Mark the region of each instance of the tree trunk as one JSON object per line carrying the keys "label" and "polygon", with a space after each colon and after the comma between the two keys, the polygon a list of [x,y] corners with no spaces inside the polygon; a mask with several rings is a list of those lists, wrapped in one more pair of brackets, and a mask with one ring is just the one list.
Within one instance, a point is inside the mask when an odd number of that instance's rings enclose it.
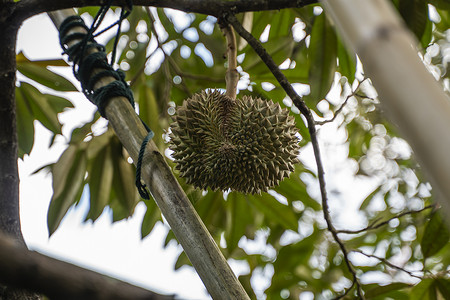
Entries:
{"label": "tree trunk", "polygon": [[[15,102],[15,74],[16,70],[15,49],[18,26],[10,21],[0,19],[0,119],[0,217],[0,230],[23,242],[23,238],[20,230],[19,207],[19,181],[17,161],[18,139],[17,141]],[[0,7],[0,12],[4,9]]]}
{"label": "tree trunk", "polygon": [[[13,20],[6,17],[11,3],[3,1],[0,4],[0,119],[0,226],[0,230],[17,240],[25,246],[25,243],[21,232],[19,212],[19,180],[17,160],[18,141],[16,123],[15,91],[16,53],[15,46],[19,24]],[[0,299],[39,299],[39,297],[33,293],[2,286],[0,286]]]}

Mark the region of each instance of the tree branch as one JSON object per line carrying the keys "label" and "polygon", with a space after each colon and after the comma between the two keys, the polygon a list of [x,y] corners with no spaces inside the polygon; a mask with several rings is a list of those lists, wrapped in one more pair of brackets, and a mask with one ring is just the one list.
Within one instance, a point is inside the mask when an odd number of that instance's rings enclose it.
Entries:
{"label": "tree branch", "polygon": [[321,121],[316,121],[316,125],[322,125],[333,122],[343,109],[346,105],[349,99],[354,96],[355,96],[359,95],[357,94],[362,83],[368,79],[366,78],[363,79],[363,80],[359,82],[357,86],[353,92],[347,96],[345,100],[341,105],[334,113],[333,117],[330,119],[325,120]]}
{"label": "tree branch", "polygon": [[296,92],[285,76],[280,70],[271,57],[264,48],[239,22],[233,14],[226,14],[222,17],[235,28],[237,33],[241,35],[255,51],[260,57],[270,70],[281,86],[292,100],[294,104],[306,118],[310,135],[318,171],[318,176],[321,195],[324,218],[327,224],[328,229],[331,233],[334,239],[339,246],[343,254],[348,269],[352,275],[356,285],[358,297],[364,300],[364,295],[362,291],[361,285],[357,277],[356,272],[348,257],[348,251],[340,238],[339,239],[338,233],[333,224],[330,215],[327,195],[323,164],[321,160],[320,150],[316,132],[315,121],[311,112],[300,96]]}
{"label": "tree branch", "polygon": [[[0,211],[0,230],[5,232],[13,237],[25,247],[25,243],[21,231],[19,211],[19,178],[17,161],[18,159],[18,144],[15,95],[16,65],[16,40],[19,27],[19,23],[10,19],[5,15],[13,5],[12,1],[1,1],[0,6],[0,115]],[[40,299],[37,295],[22,290],[0,285],[0,299]],[[0,268],[2,275],[4,270]]]}
{"label": "tree branch", "polygon": [[[24,244],[23,238],[20,229],[19,206],[19,179],[17,162],[18,156],[18,143],[16,117],[15,86],[16,60],[16,40],[19,27],[16,23],[12,24],[0,17],[0,122],[0,168],[1,172],[0,177],[0,229],[13,236]],[[4,7],[0,6],[0,16]]]}
{"label": "tree branch", "polygon": [[[386,259],[378,256],[366,253],[361,250],[357,249],[353,249],[355,250],[351,250],[351,252],[359,253],[365,256],[370,258],[374,258],[378,260],[386,265],[391,268],[394,269],[407,273],[410,276],[421,280],[424,279],[420,276],[415,275],[414,273],[403,268],[393,264]],[[419,272],[421,271],[416,271]]]}
{"label": "tree branch", "polygon": [[400,218],[406,215],[409,215],[419,213],[425,210],[433,208],[437,208],[435,204],[431,205],[429,205],[419,210],[413,211],[407,211],[399,214],[379,223],[378,222],[377,220],[366,227],[358,230],[337,230],[337,233],[348,234],[358,234],[366,231],[371,230],[377,229],[385,225],[386,225],[392,220]]}
{"label": "tree branch", "polygon": [[0,232],[0,283],[41,293],[52,299],[65,299],[69,300],[82,299],[88,300],[93,299],[97,300],[104,299],[140,299],[165,300],[174,299],[174,296],[161,295],[110,277],[43,255],[37,252],[27,250],[23,245]]}
{"label": "tree branch", "polygon": [[[171,8],[183,11],[210,15],[218,17],[225,12],[229,12],[238,13],[250,11],[276,10],[288,8],[302,7],[313,3],[317,3],[317,0],[251,0],[237,0],[233,1],[215,0],[203,1],[205,0],[134,0],[133,4],[137,6],[147,6]],[[105,4],[104,0],[23,0],[15,3],[13,17],[17,19],[21,22],[26,19],[32,16],[40,13],[76,7],[93,6],[100,6]],[[126,5],[125,0],[118,0],[113,3],[119,6]]]}

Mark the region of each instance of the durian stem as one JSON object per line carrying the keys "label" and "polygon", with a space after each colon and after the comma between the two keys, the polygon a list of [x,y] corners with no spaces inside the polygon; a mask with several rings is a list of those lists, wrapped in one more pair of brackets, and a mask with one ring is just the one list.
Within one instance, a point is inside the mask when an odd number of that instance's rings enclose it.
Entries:
{"label": "durian stem", "polygon": [[239,79],[239,74],[237,70],[237,54],[236,39],[234,31],[230,25],[226,24],[226,25],[220,27],[226,39],[227,43],[227,50],[226,55],[228,59],[228,69],[225,76],[226,82],[226,95],[232,99],[236,99],[237,90],[237,86]]}

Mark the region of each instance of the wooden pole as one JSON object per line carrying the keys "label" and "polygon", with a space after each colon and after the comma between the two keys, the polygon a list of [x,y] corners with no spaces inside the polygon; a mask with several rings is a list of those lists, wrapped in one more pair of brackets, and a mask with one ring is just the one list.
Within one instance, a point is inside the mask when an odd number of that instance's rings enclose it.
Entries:
{"label": "wooden pole", "polygon": [[[154,142],[150,141],[147,145],[142,168],[142,177],[165,218],[206,287],[213,299],[250,299],[228,265],[226,260],[179,184],[173,175],[163,156],[158,150]],[[148,133],[127,99],[123,97],[117,97],[109,100],[105,110],[106,116],[120,140],[134,162],[137,162],[141,143]],[[73,9],[69,9],[48,13],[57,29],[66,17],[77,14]],[[111,77],[99,81],[93,89],[98,89],[115,79]],[[74,30],[84,30],[80,27]]]}
{"label": "wooden pole", "polygon": [[450,157],[449,153],[450,145],[450,100],[439,84],[427,70],[420,58],[416,47],[418,43],[406,27],[390,1],[380,0],[321,0],[325,11],[332,20],[348,46],[357,53],[363,64],[365,73],[372,81],[378,93],[382,105],[389,119],[399,128],[400,132],[411,146],[417,159],[428,177],[433,187],[433,193],[442,206],[446,215],[450,217]]}

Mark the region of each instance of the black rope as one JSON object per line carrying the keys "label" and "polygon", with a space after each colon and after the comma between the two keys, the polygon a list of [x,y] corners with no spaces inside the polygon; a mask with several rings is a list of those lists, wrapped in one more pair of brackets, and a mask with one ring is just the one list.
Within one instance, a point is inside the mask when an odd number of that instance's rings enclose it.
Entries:
{"label": "black rope", "polygon": [[146,184],[143,184],[141,180],[141,170],[143,158],[147,144],[152,137],[153,139],[154,133],[150,130],[149,130],[147,135],[142,142],[139,154],[137,163],[136,164],[136,181],[135,181],[138,191],[140,195],[143,199],[150,199],[150,195],[147,189],[146,188]]}
{"label": "black rope", "polygon": [[[122,96],[128,99],[131,105],[134,107],[134,100],[133,95],[129,86],[125,80],[125,74],[120,70],[114,70],[112,63],[115,57],[112,57],[111,63],[108,63],[107,56],[104,46],[96,42],[93,35],[95,28],[99,26],[97,19],[104,17],[104,13],[97,15],[94,21],[93,27],[89,28],[85,25],[83,20],[78,16],[70,16],[63,21],[60,27],[60,41],[65,53],[69,56],[69,60],[73,62],[73,71],[75,76],[81,83],[83,93],[92,103],[96,105],[100,114],[106,118],[104,109],[109,99],[116,96]],[[114,77],[116,80],[103,87],[95,89],[96,83],[104,77]],[[67,34],[76,27],[80,27],[85,29],[87,33],[78,32]],[[65,46],[68,44],[74,44],[70,46]],[[93,47],[97,51],[92,51]]]}
{"label": "black rope", "polygon": [[[80,16],[71,16],[65,19],[60,26],[59,31],[60,43],[64,53],[68,55],[69,60],[73,62],[73,72],[76,78],[80,81],[83,93],[92,103],[96,105],[100,114],[106,119],[105,108],[108,100],[114,97],[121,96],[127,98],[131,105],[135,108],[134,98],[131,90],[128,84],[125,80],[125,74],[120,70],[115,70],[113,67],[115,60],[122,22],[131,13],[132,5],[132,0],[127,0],[128,9],[122,8],[119,20],[97,33],[95,33],[101,24],[113,1],[109,0],[106,5],[102,6],[99,10],[92,23],[91,27],[86,26]],[[141,168],[146,146],[149,141],[154,135],[151,129],[142,121],[148,133],[142,143],[136,167],[136,185],[142,198],[146,199],[150,199],[149,193],[146,189],[146,185],[141,182]],[[117,25],[118,27],[114,42],[113,49],[110,62],[108,62],[106,51],[104,46],[95,41],[95,37]],[[100,88],[95,88],[96,84],[104,77],[114,77],[116,80]],[[87,33],[79,32],[70,32],[77,27],[84,29]]]}

